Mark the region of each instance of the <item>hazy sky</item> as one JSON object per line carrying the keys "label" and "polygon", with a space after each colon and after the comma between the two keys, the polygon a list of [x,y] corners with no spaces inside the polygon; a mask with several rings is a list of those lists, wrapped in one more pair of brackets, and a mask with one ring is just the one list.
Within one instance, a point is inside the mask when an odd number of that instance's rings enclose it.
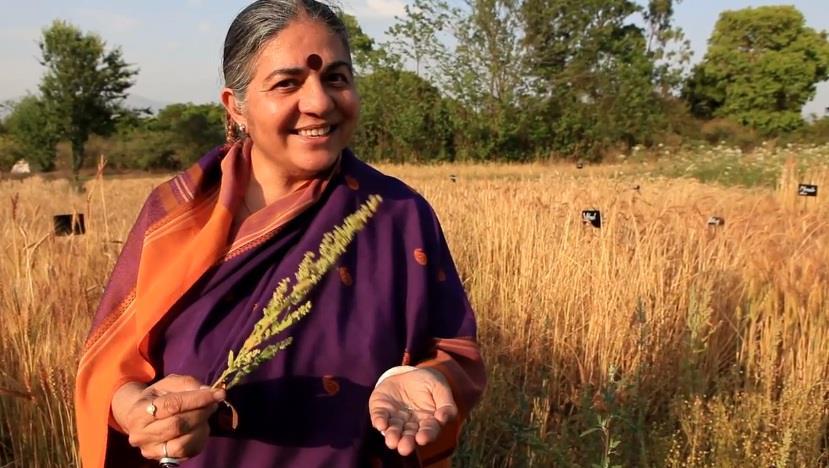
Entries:
{"label": "hazy sky", "polygon": [[[226,30],[236,13],[250,2],[246,0],[72,0],[0,0],[0,67],[0,100],[18,97],[36,89],[43,69],[36,61],[39,55],[36,43],[43,28],[56,18],[68,20],[85,30],[98,32],[109,44],[121,46],[126,59],[140,68],[136,85],[131,89],[134,94],[162,103],[190,101],[199,103],[217,100],[220,83],[219,63],[222,43]],[[677,22],[685,31],[695,51],[694,61],[702,59],[708,38],[721,10],[785,3],[795,5],[805,16],[808,25],[819,30],[829,30],[829,0],[791,0],[787,2],[760,0],[684,0],[677,8]],[[363,29],[372,37],[382,39],[383,33],[403,11],[404,0],[340,0],[346,11],[356,15]],[[829,104],[829,83],[822,83],[815,101],[807,105],[806,111],[821,113]]]}

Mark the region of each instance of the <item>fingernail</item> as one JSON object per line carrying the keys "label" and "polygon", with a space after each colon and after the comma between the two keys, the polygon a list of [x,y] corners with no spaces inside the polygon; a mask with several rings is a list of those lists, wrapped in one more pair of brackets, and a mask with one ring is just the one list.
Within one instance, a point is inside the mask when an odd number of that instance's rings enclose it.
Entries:
{"label": "fingernail", "polygon": [[200,388],[200,390],[211,389],[211,387],[206,385],[202,385]]}

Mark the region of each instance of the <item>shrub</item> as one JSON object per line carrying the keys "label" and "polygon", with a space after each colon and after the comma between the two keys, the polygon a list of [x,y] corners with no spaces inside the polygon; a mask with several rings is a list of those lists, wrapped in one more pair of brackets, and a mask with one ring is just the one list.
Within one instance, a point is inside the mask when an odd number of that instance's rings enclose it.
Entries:
{"label": "shrub", "polygon": [[111,165],[118,169],[138,169],[142,170],[159,169],[177,169],[179,165],[175,157],[175,153],[169,133],[163,131],[137,130],[118,137],[110,152],[109,159]]}
{"label": "shrub", "polygon": [[23,152],[21,146],[9,136],[5,135],[0,135],[0,172],[9,172],[17,160],[21,159]]}
{"label": "shrub", "polygon": [[758,145],[760,139],[756,131],[748,127],[746,127],[732,120],[723,118],[718,118],[707,121],[703,124],[701,130],[701,137],[711,145],[723,144],[727,146],[738,147],[744,151],[749,151]]}

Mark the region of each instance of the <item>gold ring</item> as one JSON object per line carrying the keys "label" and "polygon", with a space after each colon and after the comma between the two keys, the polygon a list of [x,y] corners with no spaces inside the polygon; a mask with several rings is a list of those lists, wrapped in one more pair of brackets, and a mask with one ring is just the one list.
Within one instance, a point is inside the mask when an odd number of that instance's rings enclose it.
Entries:
{"label": "gold ring", "polygon": [[149,403],[145,410],[148,414],[154,417],[155,417],[157,411],[157,407],[152,403],[153,402]]}

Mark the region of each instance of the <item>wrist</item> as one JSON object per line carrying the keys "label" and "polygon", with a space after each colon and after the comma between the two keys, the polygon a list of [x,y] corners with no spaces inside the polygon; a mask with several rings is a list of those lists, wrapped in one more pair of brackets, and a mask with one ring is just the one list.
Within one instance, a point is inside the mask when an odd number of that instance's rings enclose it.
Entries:
{"label": "wrist", "polygon": [[413,371],[418,369],[416,366],[396,366],[389,369],[384,372],[378,379],[375,385],[375,388],[381,384],[385,380],[390,377]]}
{"label": "wrist", "polygon": [[110,425],[121,432],[127,433],[126,427],[127,419],[130,410],[139,399],[143,398],[147,385],[140,382],[133,381],[129,381],[120,386],[114,393],[112,398],[110,412]]}
{"label": "wrist", "polygon": [[433,367],[425,366],[420,366],[416,369],[427,371],[431,373],[437,381],[449,388],[451,388],[449,384],[448,380],[445,374],[438,369]]}

